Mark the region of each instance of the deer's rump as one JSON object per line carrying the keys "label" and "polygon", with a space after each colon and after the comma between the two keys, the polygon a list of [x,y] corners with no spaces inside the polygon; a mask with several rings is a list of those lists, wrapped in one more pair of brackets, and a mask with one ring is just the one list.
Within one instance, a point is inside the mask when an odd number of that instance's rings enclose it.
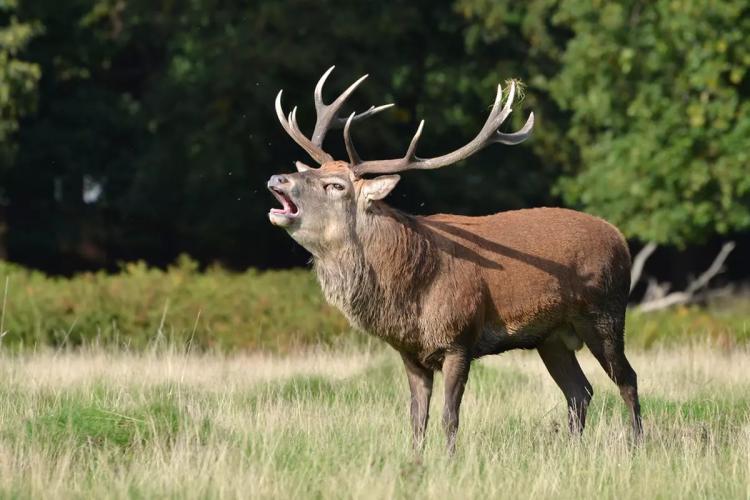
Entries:
{"label": "deer's rump", "polygon": [[601,309],[625,308],[629,286],[630,255],[624,238],[616,228],[602,219],[572,210],[556,208],[536,208],[505,212],[483,217],[467,217],[442,214],[421,218],[421,222],[432,231],[438,244],[455,259],[474,268],[485,290],[484,317],[487,328],[496,330],[487,334],[509,343],[509,347],[531,347],[543,335],[554,329],[567,326],[574,316],[586,309]]}

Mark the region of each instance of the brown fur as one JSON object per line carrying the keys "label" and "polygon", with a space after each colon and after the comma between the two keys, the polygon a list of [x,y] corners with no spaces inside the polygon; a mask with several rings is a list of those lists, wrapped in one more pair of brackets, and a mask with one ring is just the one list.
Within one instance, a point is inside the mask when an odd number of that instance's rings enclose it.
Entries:
{"label": "brown fur", "polygon": [[460,402],[471,359],[516,348],[538,349],[543,361],[568,400],[571,431],[581,431],[592,391],[572,352],[585,342],[616,383],[631,409],[636,436],[641,434],[635,374],[624,356],[623,341],[624,317],[629,287],[630,254],[620,231],[603,220],[580,212],[557,208],[539,208],[505,212],[483,217],[468,217],[453,215],[413,216],[394,209],[381,201],[366,201],[361,193],[371,181],[354,177],[345,162],[324,163],[321,169],[287,176],[293,186],[314,185],[315,180],[331,176],[350,183],[352,209],[323,214],[334,203],[299,190],[295,201],[309,203],[310,211],[303,205],[303,217],[326,219],[316,222],[326,236],[319,238],[299,230],[298,240],[314,253],[314,266],[327,300],[339,308],[354,325],[385,340],[403,355],[412,392],[412,419],[416,447],[421,447],[431,391],[433,370],[443,370],[446,380],[446,406],[443,417],[450,449],[454,446]]}

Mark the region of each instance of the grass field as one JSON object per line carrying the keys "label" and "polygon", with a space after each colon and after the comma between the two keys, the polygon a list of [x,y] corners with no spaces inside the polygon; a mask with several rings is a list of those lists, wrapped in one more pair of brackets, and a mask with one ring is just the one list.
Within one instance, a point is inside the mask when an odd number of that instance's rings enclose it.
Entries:
{"label": "grass field", "polygon": [[442,398],[439,384],[433,402],[427,449],[421,466],[412,459],[407,418],[408,389],[396,353],[378,348],[344,352],[320,351],[281,357],[258,355],[183,354],[172,352],[119,353],[103,350],[68,352],[46,351],[0,356],[0,498],[92,497],[149,498],[154,496],[180,498],[559,498],[748,498],[750,494],[750,351],[743,348],[722,351],[698,346],[684,349],[654,349],[630,355],[639,373],[646,432],[644,445],[632,448],[625,410],[612,384],[587,353],[581,359],[596,391],[585,436],[577,441],[566,434],[564,401],[534,353],[510,353],[475,363],[464,401],[458,453],[451,461],[444,454],[439,419]]}

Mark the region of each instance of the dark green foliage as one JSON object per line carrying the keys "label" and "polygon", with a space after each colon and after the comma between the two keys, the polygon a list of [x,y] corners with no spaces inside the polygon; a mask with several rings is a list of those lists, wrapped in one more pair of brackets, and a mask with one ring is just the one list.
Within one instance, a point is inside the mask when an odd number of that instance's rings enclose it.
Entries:
{"label": "dark green foliage", "polygon": [[[27,52],[42,69],[39,111],[20,129],[18,159],[0,181],[8,187],[8,253],[13,260],[56,272],[104,266],[112,270],[120,260],[144,259],[163,266],[185,251],[205,263],[216,261],[235,267],[301,264],[308,256],[267,223],[266,212],[275,203],[264,187],[270,174],[291,170],[293,160],[307,158],[280,128],[273,111],[273,98],[284,87],[286,104],[300,104],[300,121],[306,130],[313,120],[311,92],[316,79],[331,63],[339,65],[326,92],[329,97],[364,72],[373,75],[351,103],[357,108],[395,100],[397,109],[353,131],[362,153],[369,158],[402,155],[420,116],[429,122],[420,152],[437,155],[470,139],[483,121],[497,81],[517,75],[496,57],[473,60],[464,58],[463,30],[467,22],[453,11],[452,2],[408,2],[385,3],[291,0],[285,2],[145,1],[122,2],[73,0],[69,2],[27,2],[19,6],[19,15],[45,27]],[[477,213],[547,201],[551,179],[538,167],[527,168],[520,177],[515,164],[533,162],[529,149],[509,149],[479,156],[472,171],[464,169],[415,178],[404,183],[395,204],[422,211],[454,210]],[[343,153],[340,131],[333,131],[326,146],[339,156]],[[102,187],[100,198],[88,203],[81,200],[86,185]]]}
{"label": "dark green foliage", "polygon": [[[198,273],[196,262],[183,258],[166,270],[149,267],[142,263],[128,264],[119,274],[85,273],[69,279],[52,277],[0,261],[0,277],[8,277],[8,293],[1,326],[8,334],[0,340],[3,349],[26,349],[44,346],[67,348],[95,344],[139,350],[169,347],[188,350],[219,349],[240,349],[285,352],[318,345],[332,346],[373,341],[369,335],[353,331],[344,317],[325,302],[313,273],[307,270],[230,272],[217,267]],[[748,299],[739,299],[707,308],[680,308],[643,315],[633,313],[628,316],[626,336],[629,348],[708,342],[729,349],[750,339],[747,323]],[[0,283],[0,295],[6,283],[3,279]]]}
{"label": "dark green foliage", "polygon": [[[36,89],[40,76],[40,68],[38,64],[27,60],[27,47],[30,41],[42,31],[41,25],[34,22],[21,22],[17,19],[15,1],[4,1],[0,6],[0,18],[3,22],[0,31],[0,144],[5,147],[12,145],[12,134],[18,130],[20,119],[34,110],[36,102]],[[4,156],[2,161],[7,162],[12,159]]]}
{"label": "dark green foliage", "polygon": [[20,22],[16,16],[16,1],[0,1],[0,257],[4,256],[3,247],[3,234],[7,229],[3,214],[3,207],[7,202],[9,191],[1,180],[13,165],[17,148],[14,139],[21,119],[35,110],[37,99],[37,87],[41,73],[39,64],[28,60],[27,47],[31,40],[43,30],[37,22]]}
{"label": "dark green foliage", "polygon": [[579,146],[583,167],[578,176],[566,178],[562,186],[570,203],[579,203],[619,225],[626,234],[645,240],[682,245],[703,239],[712,234],[750,227],[750,164],[747,150],[750,143],[750,112],[748,78],[750,66],[750,11],[747,2],[682,1],[664,0],[656,2],[613,2],[589,8],[581,1],[567,1],[567,12],[558,14],[559,21],[571,27],[576,34],[563,57],[563,69],[549,86],[562,107],[573,113],[568,138]]}
{"label": "dark green foliage", "polygon": [[628,237],[683,246],[713,235],[750,228],[750,163],[747,151],[750,144],[750,79],[750,11],[745,1],[644,1],[536,0],[528,2],[458,0],[459,10],[474,22],[468,38],[474,45],[503,46],[509,36],[516,36],[525,52],[522,67],[527,69],[531,95],[540,94],[551,100],[540,121],[537,148],[545,158],[559,162],[567,173],[558,184],[566,202],[602,216],[619,226]]}
{"label": "dark green foliage", "polygon": [[[163,267],[185,251],[206,266],[216,261],[233,268],[301,265],[309,256],[266,221],[266,211],[275,203],[264,189],[269,174],[292,170],[291,161],[306,157],[279,127],[271,105],[278,89],[284,88],[287,107],[298,103],[303,130],[312,126],[311,87],[327,66],[338,64],[326,92],[328,99],[359,75],[369,71],[371,78],[353,98],[352,108],[396,101],[395,109],[355,128],[353,133],[363,156],[385,158],[402,154],[420,118],[427,119],[419,155],[438,155],[469,141],[483,122],[497,82],[520,77],[527,88],[507,128],[520,125],[531,108],[538,116],[535,136],[525,147],[493,147],[465,163],[439,172],[408,173],[391,202],[412,211],[478,214],[536,205],[565,203],[606,217],[632,238],[682,246],[750,227],[749,107],[750,17],[746,2],[535,0],[421,0],[414,2],[277,1],[151,0],[4,1],[0,17],[0,256],[57,273],[103,268],[114,271],[120,261],[144,260]],[[325,146],[337,156],[344,157],[340,131],[332,132]]]}

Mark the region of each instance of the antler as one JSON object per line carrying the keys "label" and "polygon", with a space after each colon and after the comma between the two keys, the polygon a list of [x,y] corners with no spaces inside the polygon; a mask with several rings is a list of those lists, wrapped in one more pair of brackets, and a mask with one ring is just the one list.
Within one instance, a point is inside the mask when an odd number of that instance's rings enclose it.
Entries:
{"label": "antler", "polygon": [[384,160],[362,161],[359,157],[350,138],[350,128],[356,117],[353,113],[347,121],[344,130],[344,138],[352,170],[356,176],[372,173],[391,173],[414,169],[435,169],[453,164],[470,156],[492,143],[497,142],[510,145],[519,144],[528,138],[531,134],[534,123],[534,115],[532,111],[525,124],[519,131],[512,133],[502,133],[497,130],[512,111],[511,106],[515,96],[515,82],[511,82],[509,93],[504,106],[501,109],[502,99],[502,88],[499,84],[493,107],[487,120],[477,136],[466,145],[450,153],[434,158],[417,158],[415,151],[424,126],[424,120],[422,120],[403,158]]}
{"label": "antler", "polygon": [[302,133],[297,122],[296,115],[297,109],[296,105],[285,118],[280,99],[284,90],[280,90],[276,98],[275,105],[277,116],[283,128],[317,163],[321,164],[333,160],[333,157],[322,149],[322,145],[327,133],[331,128],[342,127],[349,121],[359,121],[369,117],[394,105],[388,104],[376,107],[372,106],[367,110],[359,114],[353,113],[348,120],[342,119],[338,115],[342,106],[353,92],[369,75],[364,75],[352,84],[338,97],[330,104],[324,104],[322,96],[322,90],[327,78],[336,66],[332,66],[321,77],[315,87],[314,94],[314,99],[316,111],[316,122],[313,134],[311,139]]}

